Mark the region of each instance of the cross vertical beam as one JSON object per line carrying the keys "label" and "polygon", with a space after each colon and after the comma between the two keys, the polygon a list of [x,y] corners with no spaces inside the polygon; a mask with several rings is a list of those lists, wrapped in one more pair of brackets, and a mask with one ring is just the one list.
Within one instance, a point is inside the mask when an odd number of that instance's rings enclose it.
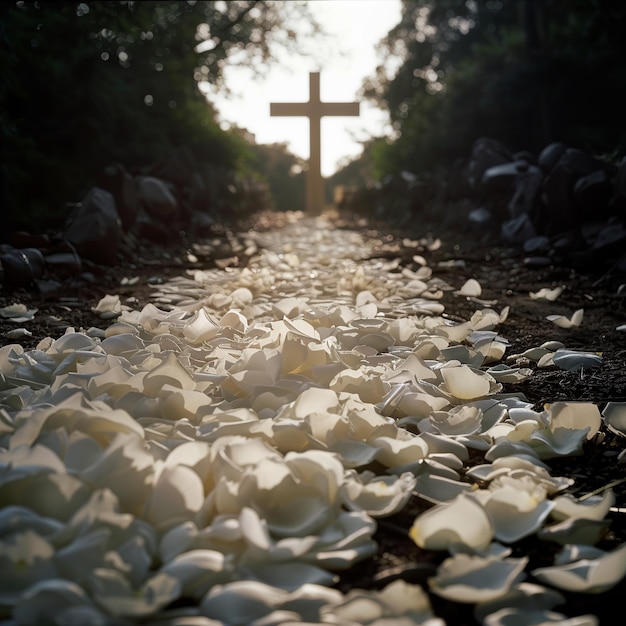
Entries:
{"label": "cross vertical beam", "polygon": [[309,76],[309,98],[308,102],[288,103],[270,103],[270,116],[297,116],[309,118],[310,132],[310,153],[307,172],[306,185],[307,189],[306,198],[306,206],[308,214],[317,215],[321,213],[324,203],[324,189],[321,171],[321,117],[326,116],[359,116],[359,102],[337,103],[322,102],[320,96],[320,72],[311,72]]}

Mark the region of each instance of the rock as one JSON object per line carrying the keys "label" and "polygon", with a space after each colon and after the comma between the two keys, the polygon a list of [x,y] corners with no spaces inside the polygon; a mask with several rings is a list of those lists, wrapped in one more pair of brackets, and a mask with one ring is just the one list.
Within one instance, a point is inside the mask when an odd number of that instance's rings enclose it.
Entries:
{"label": "rock", "polygon": [[175,186],[179,203],[179,212],[184,213],[185,217],[190,219],[193,211],[202,210],[207,211],[210,205],[210,200],[207,186],[201,174],[196,160],[188,147],[183,146],[177,148],[163,160],[155,164],[149,171],[149,175],[171,184]]}
{"label": "rock", "polygon": [[578,179],[574,185],[573,196],[573,200],[578,209],[582,211],[584,215],[591,214],[595,219],[601,215],[608,216],[609,212],[609,203],[613,193],[613,184],[604,170],[597,170]]}
{"label": "rock", "polygon": [[598,222],[593,224],[586,224],[582,231],[584,243],[572,250],[567,261],[574,267],[580,267],[588,271],[591,267],[595,271],[619,265],[620,259],[626,258],[625,252],[626,248],[626,229],[622,223],[604,223]]}
{"label": "rock", "polygon": [[152,219],[145,211],[141,211],[138,217],[135,228],[137,234],[140,238],[148,240],[152,242],[164,245],[171,241],[175,235],[165,221]]}
{"label": "rock", "polygon": [[538,164],[543,171],[547,173],[547,172],[551,171],[567,148],[567,145],[561,142],[554,142],[547,145],[541,152],[538,158]]}
{"label": "rock", "polygon": [[539,235],[530,238],[525,241],[523,245],[523,250],[529,254],[540,253],[544,253],[548,251],[550,247],[550,240],[548,237]]}
{"label": "rock", "polygon": [[544,256],[531,256],[525,258],[523,262],[525,266],[532,267],[547,267],[551,265],[553,260],[548,257]]}
{"label": "rock", "polygon": [[622,252],[626,249],[626,229],[623,224],[617,223],[607,225],[599,231],[593,242],[592,249],[594,250]]}
{"label": "rock", "polygon": [[153,165],[150,169],[150,176],[170,182],[180,188],[193,184],[195,173],[195,160],[189,148],[183,146],[175,149],[166,157]]}
{"label": "rock", "polygon": [[565,253],[575,251],[582,246],[585,246],[587,243],[584,238],[583,233],[579,230],[571,230],[559,234],[559,236],[552,241],[552,247],[556,252]]}
{"label": "rock", "polygon": [[543,181],[541,196],[545,209],[545,213],[538,217],[542,225],[541,230],[549,234],[554,234],[572,227],[581,227],[586,209],[574,203],[574,189],[578,180],[593,173],[603,169],[603,164],[584,151],[572,148],[566,148],[562,153],[560,157]]}
{"label": "rock", "polygon": [[210,236],[212,234],[212,230],[215,225],[215,220],[208,213],[199,211],[193,211],[191,217],[190,223],[192,232],[197,237],[201,238]]}
{"label": "rock", "polygon": [[493,222],[493,216],[490,211],[483,207],[478,207],[478,208],[471,210],[468,216],[468,220],[471,227],[476,227],[481,228],[490,226]]}
{"label": "rock", "polygon": [[134,179],[121,164],[115,163],[105,168],[100,176],[97,184],[100,188],[104,189],[112,194],[115,200],[116,209],[121,220],[122,226],[125,231],[130,230],[136,221],[139,208],[139,200]]}
{"label": "rock", "polygon": [[64,238],[71,243],[82,257],[97,263],[108,265],[114,265],[117,261],[117,253],[122,234],[120,219],[117,212],[113,195],[104,189],[93,187],[78,206],[70,217],[64,231]]}
{"label": "rock", "polygon": [[527,150],[523,150],[513,154],[513,160],[518,161],[522,160],[530,164],[537,165],[537,158],[535,154]]}
{"label": "rock", "polygon": [[45,279],[37,282],[37,288],[41,296],[47,299],[59,296],[63,291],[64,285],[61,281],[54,279]]}
{"label": "rock", "polygon": [[45,268],[45,262],[42,252],[36,248],[24,248],[22,249],[9,249],[0,256],[0,262],[2,266],[3,274],[3,282],[12,288],[26,286],[34,282],[44,274]]}
{"label": "rock", "polygon": [[45,259],[46,266],[49,271],[57,276],[65,278],[79,274],[82,269],[82,264],[80,256],[75,251],[68,251],[64,252],[61,251],[50,254],[46,254]]}
{"label": "rock", "polygon": [[523,214],[504,222],[501,227],[501,235],[504,241],[513,244],[522,244],[529,239],[536,235],[535,229],[528,215],[527,214]]}
{"label": "rock", "polygon": [[481,191],[486,203],[503,217],[516,217],[524,213],[531,213],[534,209],[543,177],[541,169],[535,165],[531,165],[525,160],[517,160],[492,167],[485,171],[481,184]]}
{"label": "rock", "polygon": [[172,222],[178,219],[179,207],[177,200],[168,186],[164,181],[158,178],[150,176],[146,176],[139,179],[137,183],[137,193],[141,204],[148,214],[155,220],[163,221],[168,227],[171,226]]}
{"label": "rock", "polygon": [[40,249],[49,247],[51,244],[51,240],[48,234],[31,233],[26,231],[16,231],[11,233],[8,239],[9,246],[13,248],[38,248]]}
{"label": "rock", "polygon": [[470,185],[473,189],[478,189],[483,178],[485,171],[494,166],[510,162],[512,159],[512,155],[505,145],[496,140],[488,138],[479,138],[473,144],[471,157],[468,167],[468,178]]}
{"label": "rock", "polygon": [[520,172],[515,180],[515,188],[508,205],[509,215],[514,218],[526,213],[533,216],[536,211],[539,195],[543,179],[543,174],[540,168],[534,165],[529,165],[525,170]]}
{"label": "rock", "polygon": [[619,216],[623,219],[626,219],[626,155],[616,166],[616,170],[613,182],[613,196],[611,199],[610,204],[614,215]]}
{"label": "rock", "polygon": [[502,192],[511,192],[516,179],[520,173],[526,171],[529,167],[527,161],[513,161],[504,163],[488,168],[484,173],[480,182],[480,189],[487,194]]}

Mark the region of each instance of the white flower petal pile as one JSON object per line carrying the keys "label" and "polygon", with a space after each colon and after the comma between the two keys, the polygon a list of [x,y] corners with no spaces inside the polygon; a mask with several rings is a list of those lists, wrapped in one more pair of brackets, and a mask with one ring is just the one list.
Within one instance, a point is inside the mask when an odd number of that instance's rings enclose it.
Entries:
{"label": "white flower petal pile", "polygon": [[[531,370],[500,364],[508,344],[494,330],[509,314],[484,307],[463,323],[449,321],[439,300],[447,285],[434,277],[424,258],[415,256],[417,269],[399,269],[399,262],[369,258],[368,243],[356,232],[334,230],[323,218],[301,219],[274,233],[250,235],[263,250],[245,267],[195,271],[157,287],[153,303],[134,311],[109,294],[93,310],[114,322],[102,333],[71,329],[27,352],[17,343],[0,348],[0,615],[18,625],[39,624],[52,617],[57,624],[129,624],[149,619],[158,624],[250,625],[291,623],[441,625],[423,588],[398,581],[379,591],[353,590],[347,596],[332,588],[340,573],[376,553],[376,519],[399,512],[413,496],[434,504],[414,522],[409,534],[422,549],[451,551],[426,590],[453,601],[493,603],[495,615],[501,598],[520,597],[527,560],[511,558],[506,545],[537,532],[552,519],[571,525],[558,536],[581,537],[580,522],[600,523],[613,500],[586,507],[556,495],[572,483],[550,475],[542,459],[581,452],[583,443],[597,433],[602,418],[594,404],[556,403],[538,414],[520,396],[501,393],[503,383],[526,379]],[[626,573],[626,553],[569,549],[567,560],[534,572],[535,577],[553,586],[598,593],[615,585]],[[471,450],[484,453],[486,464],[464,470]],[[457,293],[479,297],[480,284],[468,280]]]}

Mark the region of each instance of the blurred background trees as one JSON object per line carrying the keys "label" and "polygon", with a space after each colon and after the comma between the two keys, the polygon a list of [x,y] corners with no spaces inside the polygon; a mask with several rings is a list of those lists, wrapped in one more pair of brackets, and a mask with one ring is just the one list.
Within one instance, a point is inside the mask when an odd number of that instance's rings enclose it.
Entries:
{"label": "blurred background trees", "polygon": [[528,150],[536,152],[552,141],[561,141],[602,156],[626,153],[626,39],[623,34],[626,23],[626,4],[621,0],[403,0],[402,20],[379,45],[383,60],[376,73],[364,86],[364,95],[389,111],[396,138],[380,138],[377,146],[370,150],[372,175],[376,178],[402,170],[418,173],[443,167],[468,154],[475,139],[484,135],[501,141],[513,151]]}
{"label": "blurred background trees", "polygon": [[[67,212],[66,203],[79,201],[105,166],[117,161],[132,171],[165,158],[180,146],[189,150],[196,161],[257,178],[269,186],[275,209],[293,208],[292,198],[303,193],[303,163],[282,145],[257,146],[253,137],[239,129],[221,130],[216,114],[198,86],[204,82],[224,90],[223,71],[228,63],[247,64],[261,72],[271,67],[277,45],[298,53],[302,45],[294,25],[306,23],[314,34],[317,28],[304,2],[235,1],[99,1],[71,2],[19,0],[0,4],[0,63],[3,79],[0,89],[0,205],[4,230],[56,224]],[[329,180],[329,185],[362,186],[403,171],[419,175],[444,169],[470,153],[473,142],[482,135],[500,140],[514,150],[538,151],[549,142],[560,141],[607,157],[626,154],[626,36],[626,3],[622,0],[402,0],[402,19],[380,44],[380,67],[363,87],[362,94],[389,112],[394,131],[392,137],[374,137],[363,144],[363,155],[347,165]]]}
{"label": "blurred background trees", "polygon": [[302,2],[281,3],[248,1],[100,1],[68,2],[27,0],[0,4],[0,63],[3,78],[0,93],[0,140],[2,147],[0,181],[3,230],[56,224],[66,213],[66,203],[79,201],[105,166],[117,161],[132,170],[162,159],[178,147],[185,146],[197,161],[250,174],[250,165],[257,158],[248,139],[242,133],[221,131],[214,111],[198,87],[202,80],[223,88],[223,69],[229,62],[244,63],[262,71],[270,66],[276,45],[296,50],[296,36],[289,24],[305,19],[316,26]]}

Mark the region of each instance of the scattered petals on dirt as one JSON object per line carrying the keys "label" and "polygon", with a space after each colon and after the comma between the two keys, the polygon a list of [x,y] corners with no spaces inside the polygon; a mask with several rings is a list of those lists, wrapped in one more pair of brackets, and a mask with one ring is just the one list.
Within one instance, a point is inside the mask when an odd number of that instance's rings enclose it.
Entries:
{"label": "scattered petals on dirt", "polygon": [[[528,362],[575,371],[601,365],[593,354],[569,352],[557,341],[520,353],[504,366],[509,341],[497,332],[513,311],[475,300],[484,292],[479,282],[469,278],[458,289],[437,277],[417,250],[438,251],[441,240],[403,241],[413,267],[373,254],[370,241],[357,231],[335,229],[326,219],[296,217],[282,229],[248,235],[258,251],[243,268],[230,258],[154,284],[151,303],[136,308],[116,294],[105,295],[92,310],[106,325],[86,331],[72,327],[28,350],[13,342],[0,349],[0,564],[10,575],[0,593],[0,610],[18,624],[33,623],[53,607],[62,622],[83,613],[93,623],[156,621],[177,625],[182,607],[186,616],[232,624],[312,622],[335,624],[369,623],[389,619],[405,624],[442,624],[437,612],[441,599],[465,605],[493,603],[494,608],[530,578],[566,592],[602,594],[620,583],[626,573],[624,545],[608,550],[595,546],[605,539],[615,499],[610,486],[584,506],[564,496],[572,481],[551,473],[546,462],[580,454],[599,435],[605,419],[612,430],[622,431],[621,407],[613,405],[602,414],[595,404],[561,400],[538,410],[514,387],[533,377]],[[336,590],[345,573],[376,557],[378,526],[412,506],[418,509],[404,532],[429,559],[434,571],[418,587],[397,579],[380,589]],[[562,542],[567,552],[540,568],[523,553],[523,541],[536,534],[550,546]],[[463,318],[449,315],[442,301],[448,292],[478,307]],[[570,318],[559,317],[554,324],[569,331],[583,321],[581,308]],[[13,322],[28,311],[9,309]]]}

